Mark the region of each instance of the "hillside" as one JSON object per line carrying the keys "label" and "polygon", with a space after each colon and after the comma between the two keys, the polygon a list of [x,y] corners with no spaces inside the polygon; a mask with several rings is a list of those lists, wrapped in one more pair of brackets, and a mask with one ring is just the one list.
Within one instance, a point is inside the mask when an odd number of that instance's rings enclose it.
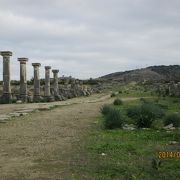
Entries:
{"label": "hillside", "polygon": [[100,77],[100,79],[109,80],[126,81],[126,82],[133,81],[142,81],[146,80],[153,81],[158,81],[162,80],[167,81],[180,81],[180,65],[175,65],[165,66],[161,65],[163,66],[151,66],[146,68],[133,70],[122,72],[118,72],[110,74]]}

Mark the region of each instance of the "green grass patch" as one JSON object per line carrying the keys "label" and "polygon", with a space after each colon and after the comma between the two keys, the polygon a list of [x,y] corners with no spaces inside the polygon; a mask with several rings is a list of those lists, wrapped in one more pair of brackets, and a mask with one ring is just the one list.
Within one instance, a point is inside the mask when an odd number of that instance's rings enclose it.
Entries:
{"label": "green grass patch", "polygon": [[133,131],[121,130],[98,130],[90,135],[86,140],[84,147],[85,154],[82,153],[87,162],[82,164],[84,165],[79,164],[78,168],[74,171],[75,175],[80,174],[89,179],[153,179],[161,179],[165,180],[174,179],[178,179],[180,176],[179,167],[180,169],[180,159],[174,158],[159,159],[161,161],[161,165],[158,170],[153,168],[152,164],[153,158],[158,160],[158,151],[167,151],[173,147],[173,151],[179,151],[180,146],[166,145],[171,141],[180,141],[180,135],[178,132],[174,132],[168,133],[164,131],[146,130],[137,130]]}

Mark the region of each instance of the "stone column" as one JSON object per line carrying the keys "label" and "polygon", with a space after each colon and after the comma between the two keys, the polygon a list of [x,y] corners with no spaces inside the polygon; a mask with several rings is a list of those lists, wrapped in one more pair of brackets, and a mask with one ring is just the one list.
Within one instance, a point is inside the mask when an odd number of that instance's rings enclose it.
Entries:
{"label": "stone column", "polygon": [[11,82],[10,77],[10,56],[12,56],[12,52],[10,51],[1,51],[0,53],[3,57],[3,92],[2,99],[3,103],[11,103],[12,99],[11,91],[10,80]]}
{"label": "stone column", "polygon": [[54,84],[53,82],[54,89],[54,93],[55,99],[59,98],[59,86],[58,82],[59,82],[58,76],[59,70],[52,70],[54,77]]}
{"label": "stone column", "polygon": [[49,66],[45,66],[45,97],[48,98],[51,96],[50,89],[50,71],[51,67]]}
{"label": "stone column", "polygon": [[32,63],[32,65],[34,68],[34,97],[33,98],[35,102],[39,102],[41,98],[40,95],[40,80],[39,71],[39,67],[42,65],[39,63]]}
{"label": "stone column", "polygon": [[20,63],[20,100],[22,100],[22,102],[27,102],[27,96],[28,98],[27,89],[27,80],[26,67],[26,63],[28,60],[28,58],[18,58],[18,60]]}

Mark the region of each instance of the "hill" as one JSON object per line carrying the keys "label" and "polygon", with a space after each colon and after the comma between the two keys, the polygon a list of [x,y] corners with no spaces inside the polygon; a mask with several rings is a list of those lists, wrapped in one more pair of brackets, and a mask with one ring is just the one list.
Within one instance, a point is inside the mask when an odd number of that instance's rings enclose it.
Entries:
{"label": "hill", "polygon": [[126,82],[135,81],[139,82],[140,81],[163,81],[180,81],[180,65],[173,65],[167,66],[161,65],[163,66],[151,66],[146,68],[133,70],[121,72],[117,72],[113,73],[100,77],[100,79],[107,80],[126,81]]}

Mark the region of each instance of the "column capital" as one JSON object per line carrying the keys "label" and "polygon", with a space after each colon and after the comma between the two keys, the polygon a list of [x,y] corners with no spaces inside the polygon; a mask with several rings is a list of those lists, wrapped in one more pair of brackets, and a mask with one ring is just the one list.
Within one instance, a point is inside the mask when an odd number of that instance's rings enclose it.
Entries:
{"label": "column capital", "polygon": [[5,56],[12,56],[12,52],[10,51],[0,51],[0,55]]}
{"label": "column capital", "polygon": [[54,73],[58,73],[60,71],[56,69],[53,69],[52,72]]}
{"label": "column capital", "polygon": [[35,67],[40,67],[42,65],[39,63],[32,63],[32,66]]}
{"label": "column capital", "polygon": [[47,70],[51,69],[51,66],[45,66],[46,71]]}
{"label": "column capital", "polygon": [[26,64],[26,63],[28,60],[28,58],[22,57],[23,58],[18,58],[18,61],[22,64]]}

